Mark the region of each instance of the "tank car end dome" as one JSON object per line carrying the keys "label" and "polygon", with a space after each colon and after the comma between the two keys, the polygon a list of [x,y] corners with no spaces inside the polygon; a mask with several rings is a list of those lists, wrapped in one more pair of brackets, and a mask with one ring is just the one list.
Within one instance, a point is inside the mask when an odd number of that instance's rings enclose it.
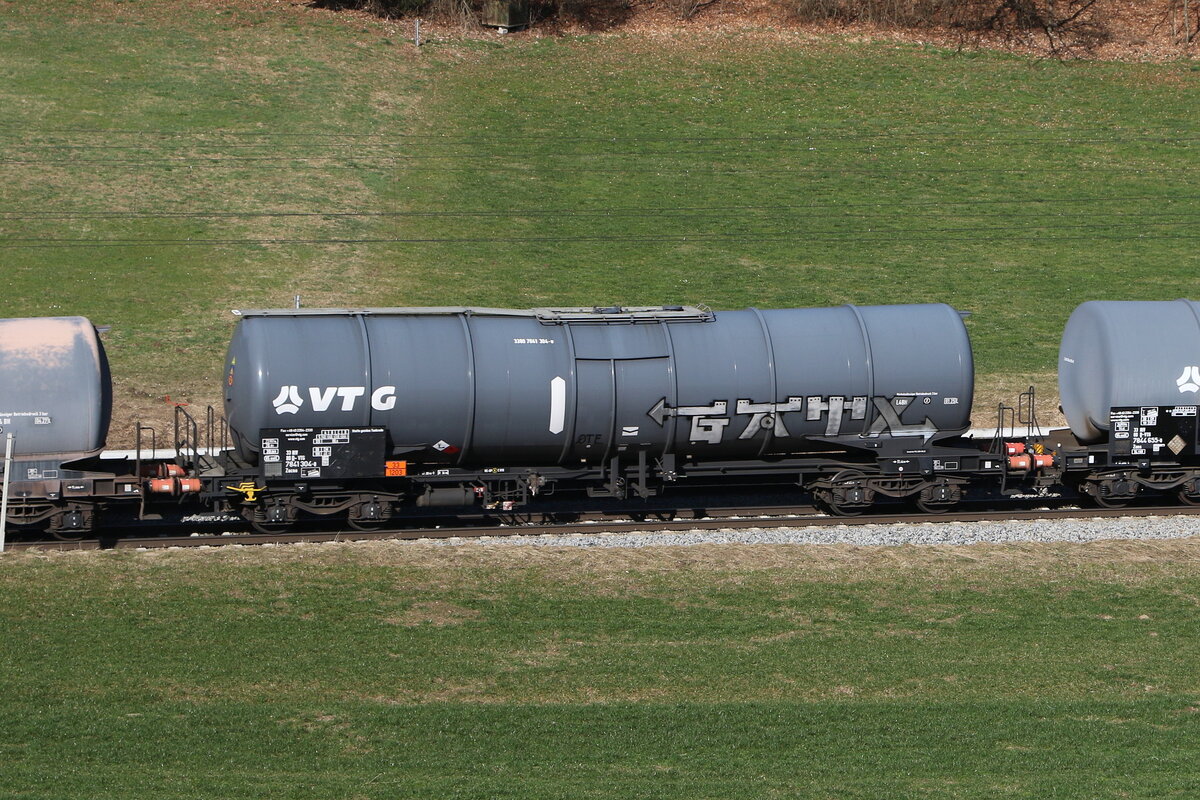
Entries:
{"label": "tank car end dome", "polygon": [[1189,405],[1200,403],[1200,303],[1183,299],[1171,301],[1088,301],[1076,308],[1066,324],[1061,342],[1058,366],[1061,405],[1072,432],[1081,443],[1103,442],[1109,434],[1109,410],[1114,407]]}
{"label": "tank car end dome", "polygon": [[19,456],[44,455],[71,459],[96,454],[104,447],[111,415],[112,389],[108,362],[96,328],[84,317],[46,317],[37,318],[0,319],[0,421],[0,427],[14,434],[15,451]]}

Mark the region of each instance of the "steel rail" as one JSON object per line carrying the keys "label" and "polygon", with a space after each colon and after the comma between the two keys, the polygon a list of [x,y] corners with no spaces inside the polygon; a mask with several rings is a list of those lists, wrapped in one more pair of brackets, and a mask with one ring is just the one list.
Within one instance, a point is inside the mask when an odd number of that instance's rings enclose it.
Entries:
{"label": "steel rail", "polygon": [[684,532],[698,530],[804,527],[821,527],[898,524],[996,522],[1020,520],[1052,520],[1166,516],[1200,516],[1200,507],[1147,505],[1120,509],[1072,507],[961,511],[938,514],[920,513],[861,515],[852,517],[830,516],[817,513],[812,508],[774,509],[765,516],[760,509],[727,509],[698,518],[593,520],[565,523],[491,524],[459,525],[365,531],[348,528],[294,531],[285,533],[193,533],[186,535],[116,536],[70,541],[55,540],[10,542],[9,550],[63,550],[138,549],[364,541],[437,539],[645,532]]}

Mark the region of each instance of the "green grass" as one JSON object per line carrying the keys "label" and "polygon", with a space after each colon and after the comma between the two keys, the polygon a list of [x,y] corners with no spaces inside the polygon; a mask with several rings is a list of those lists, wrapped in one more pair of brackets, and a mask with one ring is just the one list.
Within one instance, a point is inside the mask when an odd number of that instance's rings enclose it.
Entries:
{"label": "green grass", "polygon": [[1179,543],[888,549],[724,547],[632,552],[443,549],[391,545],[9,558],[0,576],[5,632],[0,644],[0,757],[5,763],[0,796],[11,797],[864,797],[1187,797],[1200,790],[1200,709],[1193,669],[1200,651],[1191,630],[1200,586],[1196,542]]}
{"label": "green grass", "polygon": [[[0,4],[0,256],[4,278],[0,316],[83,313],[106,325],[122,404],[148,409],[161,394],[213,401],[232,308],[287,305],[298,291],[309,305],[707,303],[717,308],[943,300],[968,310],[981,373],[1013,396],[1028,375],[1051,372],[1060,324],[1082,299],[1196,296],[1196,66],[1063,63],[839,40],[791,42],[757,33],[432,42],[418,54],[387,27],[289,5],[51,1]],[[1189,797],[1198,794],[1195,608],[1200,590],[1196,544],[890,551],[723,549],[631,554],[311,548],[282,551],[5,557],[0,574],[0,797],[748,797]]]}
{"label": "green grass", "polygon": [[248,5],[248,9],[179,3],[130,3],[98,8],[89,3],[52,2],[35,6],[4,6],[5,35],[0,40],[0,104],[8,111],[0,126],[0,233],[6,281],[0,315],[84,314],[113,327],[107,346],[126,401],[175,392],[213,401],[224,347],[232,327],[231,308],[290,305],[293,293],[345,304],[367,304],[372,284],[354,274],[364,259],[351,246],[245,244],[245,240],[355,238],[371,227],[370,220],[310,214],[378,209],[386,174],[358,167],[341,132],[399,135],[408,123],[408,108],[427,81],[422,65],[410,63],[382,29],[347,26],[334,17],[294,8]]}
{"label": "green grass", "polygon": [[[477,168],[442,172],[415,166],[407,180],[426,188],[413,206],[461,209],[471,197],[476,208],[586,211],[420,223],[440,238],[484,234],[500,241],[426,246],[422,300],[436,300],[450,280],[479,302],[505,301],[517,290],[527,303],[612,301],[704,301],[720,307],[945,301],[971,311],[978,365],[983,373],[1052,371],[1062,322],[1078,301],[1101,298],[1169,298],[1194,293],[1197,199],[1192,184],[1198,161],[1193,111],[1200,84],[1188,63],[1159,66],[1040,62],[985,53],[970,57],[911,47],[827,43],[796,47],[736,36],[664,44],[633,39],[542,42],[492,53],[439,85],[431,129],[464,138],[444,148],[448,170],[466,160]],[[510,279],[525,259],[524,281]]]}
{"label": "green grass", "polygon": [[137,404],[167,393],[201,402],[214,400],[231,307],[286,306],[298,292],[307,305],[708,303],[714,308],[945,301],[970,311],[978,370],[1009,399],[1034,375],[1048,396],[1060,326],[1076,303],[1095,298],[1165,299],[1195,294],[1198,148],[1194,136],[1200,72],[1189,62],[1157,64],[1066,63],[887,44],[786,40],[758,32],[462,41],[435,38],[419,53],[387,26],[291,6],[129,2],[104,6],[58,1],[4,6],[0,54],[0,247],[6,280],[0,315],[83,313],[115,328],[108,339],[124,402]]}

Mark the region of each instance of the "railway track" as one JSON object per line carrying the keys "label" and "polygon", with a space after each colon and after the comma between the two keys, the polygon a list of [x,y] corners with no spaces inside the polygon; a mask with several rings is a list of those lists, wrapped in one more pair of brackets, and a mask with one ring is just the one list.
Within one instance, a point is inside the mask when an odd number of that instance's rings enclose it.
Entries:
{"label": "railway track", "polygon": [[328,529],[316,528],[269,534],[236,531],[176,533],[159,528],[155,534],[112,535],[72,541],[54,540],[8,542],[7,550],[70,550],[137,549],[335,542],[340,541],[405,540],[673,531],[819,527],[931,523],[957,523],[1176,516],[1183,517],[1200,516],[1200,507],[1150,505],[1121,508],[1084,508],[1073,505],[1035,507],[957,511],[943,514],[895,513],[843,517],[824,515],[811,507],[773,508],[767,513],[755,508],[731,508],[709,511],[702,516],[649,519],[587,519],[571,522],[497,522],[493,520],[367,531],[348,528]]}

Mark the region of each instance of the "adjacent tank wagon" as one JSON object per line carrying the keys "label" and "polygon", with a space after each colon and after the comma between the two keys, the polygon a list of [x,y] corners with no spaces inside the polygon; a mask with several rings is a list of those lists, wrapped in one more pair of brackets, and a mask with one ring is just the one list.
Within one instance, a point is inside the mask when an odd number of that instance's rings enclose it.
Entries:
{"label": "adjacent tank wagon", "polygon": [[69,461],[97,454],[104,447],[111,415],[111,378],[106,355],[95,327],[84,317],[0,319],[0,430],[14,435],[14,455],[23,460]]}
{"label": "adjacent tank wagon", "polygon": [[1200,303],[1183,299],[1172,301],[1091,301],[1079,305],[1066,323],[1061,343],[1058,376],[1062,410],[1075,438],[1086,449],[1074,452],[1063,451],[1064,480],[1103,505],[1125,505],[1143,491],[1175,492],[1183,503],[1200,504],[1200,457],[1198,453],[1200,386]]}
{"label": "adjacent tank wagon", "polygon": [[14,470],[10,478],[10,520],[19,525],[46,525],[53,530],[63,528],[90,529],[99,496],[111,496],[119,490],[111,475],[95,471],[91,462],[104,448],[110,422],[112,405],[111,378],[107,357],[95,326],[84,317],[0,319],[0,439],[13,435]]}
{"label": "adjacent tank wagon", "polygon": [[1065,326],[1060,348],[1059,385],[1062,409],[1075,436],[1083,443],[1105,442],[1109,438],[1111,408],[1167,405],[1195,405],[1200,397],[1200,303],[1188,300],[1169,301],[1089,301],[1076,308]]}

